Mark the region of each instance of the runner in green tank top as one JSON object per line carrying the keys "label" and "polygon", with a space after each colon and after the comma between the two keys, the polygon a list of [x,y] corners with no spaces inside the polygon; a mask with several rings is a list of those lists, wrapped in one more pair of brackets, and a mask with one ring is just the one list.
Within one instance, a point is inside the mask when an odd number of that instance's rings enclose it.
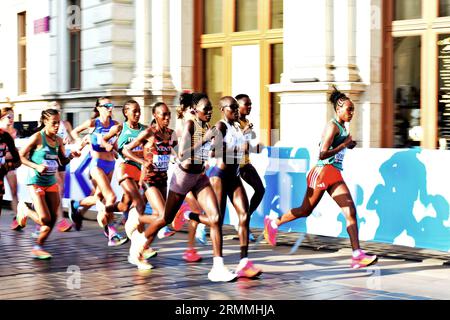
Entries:
{"label": "runner in green tank top", "polygon": [[27,145],[19,152],[22,163],[32,169],[27,183],[36,211],[32,210],[25,205],[18,209],[17,218],[18,225],[25,227],[28,216],[37,224],[41,226],[39,236],[36,241],[36,245],[32,251],[34,257],[40,259],[47,259],[52,258],[50,254],[43,250],[42,246],[56,223],[58,210],[61,199],[57,182],[56,175],[59,165],[67,165],[73,157],[81,155],[78,150],[73,150],[68,158],[65,155],[65,150],[62,138],[58,137],[57,134],[60,124],[60,115],[58,111],[54,109],[47,109],[42,112],[40,130],[33,135],[29,140]]}
{"label": "runner in green tank top", "polygon": [[[342,165],[345,153],[347,148],[352,149],[350,145],[349,147],[343,149],[337,153],[325,159],[319,159],[316,166],[322,167],[329,164],[333,165],[336,168],[341,171],[344,169]],[[335,119],[332,119],[331,122],[338,128],[339,132],[333,138],[333,140],[329,149],[330,150],[336,149],[340,145],[347,139],[349,135],[344,126]]]}
{"label": "runner in green tank top", "polygon": [[[104,145],[106,146],[106,150],[112,150],[114,146],[108,143],[113,137],[118,136],[118,141],[117,146],[118,152],[125,161],[121,163],[117,175],[118,184],[123,188],[124,192],[123,196],[120,202],[115,202],[114,209],[115,212],[124,212],[123,224],[125,222],[129,211],[135,210],[139,213],[143,214],[145,209],[145,202],[139,191],[139,182],[141,174],[141,168],[140,164],[130,159],[123,154],[123,150],[125,146],[135,140],[147,127],[139,122],[141,114],[140,104],[134,100],[127,100],[123,106],[122,112],[125,118],[125,123],[113,126],[107,134],[103,138]],[[143,158],[143,150],[140,146],[131,150],[138,158]],[[146,223],[150,223],[149,219]]]}
{"label": "runner in green tank top", "polygon": [[264,235],[267,241],[272,245],[276,245],[276,235],[279,226],[296,219],[309,216],[317,205],[326,191],[340,207],[347,221],[347,229],[353,251],[351,263],[351,268],[356,269],[369,266],[377,262],[377,255],[368,255],[360,249],[356,216],[356,208],[348,188],[341,175],[343,157],[346,149],[353,149],[356,145],[351,136],[344,127],[344,124],[352,120],[354,112],[354,106],[352,101],[344,94],[335,89],[330,98],[336,113],[336,118],[330,121],[327,126],[320,145],[320,151],[319,160],[316,166],[309,172],[307,180],[308,184],[307,190],[301,207],[290,210],[280,218],[273,219],[273,218],[266,216],[264,222],[265,227],[264,231]]}

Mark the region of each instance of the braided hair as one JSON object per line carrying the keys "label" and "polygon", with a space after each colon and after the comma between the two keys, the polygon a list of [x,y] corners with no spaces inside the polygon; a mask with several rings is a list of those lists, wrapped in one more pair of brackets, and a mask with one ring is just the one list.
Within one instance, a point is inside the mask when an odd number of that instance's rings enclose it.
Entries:
{"label": "braided hair", "polygon": [[45,126],[44,121],[48,119],[52,116],[54,116],[59,115],[59,111],[55,109],[46,109],[41,112],[40,125],[37,129],[36,131],[41,131]]}
{"label": "braided hair", "polygon": [[129,107],[129,106],[134,104],[135,105],[140,106],[138,102],[132,99],[126,101],[122,108],[122,112],[126,122],[127,120],[128,122],[128,119],[126,115],[126,112]]}
{"label": "braided hair", "polygon": [[345,101],[350,100],[350,98],[345,95],[345,94],[341,92],[333,85],[334,90],[331,94],[329,100],[333,105],[335,112],[338,106],[341,107],[344,105]]}

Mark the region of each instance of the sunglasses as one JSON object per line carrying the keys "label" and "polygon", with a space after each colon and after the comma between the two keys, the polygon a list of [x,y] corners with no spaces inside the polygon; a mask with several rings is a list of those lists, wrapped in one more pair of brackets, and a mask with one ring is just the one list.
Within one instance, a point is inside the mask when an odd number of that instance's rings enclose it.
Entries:
{"label": "sunglasses", "polygon": [[102,107],[110,109],[114,108],[114,104],[112,103],[105,103],[107,104],[99,105],[99,107]]}
{"label": "sunglasses", "polygon": [[2,117],[3,118],[7,118],[11,120],[14,119],[14,115],[9,114]]}

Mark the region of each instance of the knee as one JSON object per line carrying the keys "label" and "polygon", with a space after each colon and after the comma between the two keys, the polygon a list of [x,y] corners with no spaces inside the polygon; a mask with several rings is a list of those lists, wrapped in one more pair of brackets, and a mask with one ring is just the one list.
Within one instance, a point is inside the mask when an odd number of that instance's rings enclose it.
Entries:
{"label": "knee", "polygon": [[208,218],[210,222],[211,227],[219,226],[220,222],[220,217],[218,213],[214,213],[216,214],[209,215]]}
{"label": "knee", "polygon": [[249,221],[249,216],[246,212],[242,212],[238,214],[239,220],[239,224],[243,226],[246,226]]}

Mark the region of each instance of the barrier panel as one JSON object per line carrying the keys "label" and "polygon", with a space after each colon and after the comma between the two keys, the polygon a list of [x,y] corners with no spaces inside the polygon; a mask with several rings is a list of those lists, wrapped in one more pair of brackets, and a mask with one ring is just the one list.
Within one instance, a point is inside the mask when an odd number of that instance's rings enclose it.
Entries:
{"label": "barrier panel", "polygon": [[[447,168],[450,158],[450,151],[411,149],[355,149],[346,151],[343,175],[356,205],[360,239],[366,241],[372,241],[445,251],[450,251],[450,220],[449,216],[450,190],[446,185],[450,178],[450,172]],[[266,190],[262,203],[251,218],[251,228],[263,228],[263,217],[273,212],[279,216],[291,208],[300,206],[306,191],[306,176],[311,167],[315,165],[318,151],[301,148],[265,148],[262,153],[251,156],[252,162],[260,175]],[[348,237],[346,230],[346,223],[340,209],[327,193],[314,211],[307,219],[298,219],[281,227],[283,232],[298,232],[335,237]],[[73,160],[67,168],[65,183],[65,208],[68,204],[68,199],[82,199],[90,194],[92,186],[88,171],[90,160],[88,150],[84,150],[82,156]],[[32,201],[25,185],[29,168],[22,166],[17,169],[19,197],[23,201]],[[228,200],[225,223],[237,226],[238,220],[234,209]],[[118,185],[114,175],[112,186],[118,198],[122,196],[122,190]],[[244,182],[249,200],[254,191]],[[9,187],[3,199],[10,200]],[[173,168],[171,164],[169,171],[169,182]]]}

